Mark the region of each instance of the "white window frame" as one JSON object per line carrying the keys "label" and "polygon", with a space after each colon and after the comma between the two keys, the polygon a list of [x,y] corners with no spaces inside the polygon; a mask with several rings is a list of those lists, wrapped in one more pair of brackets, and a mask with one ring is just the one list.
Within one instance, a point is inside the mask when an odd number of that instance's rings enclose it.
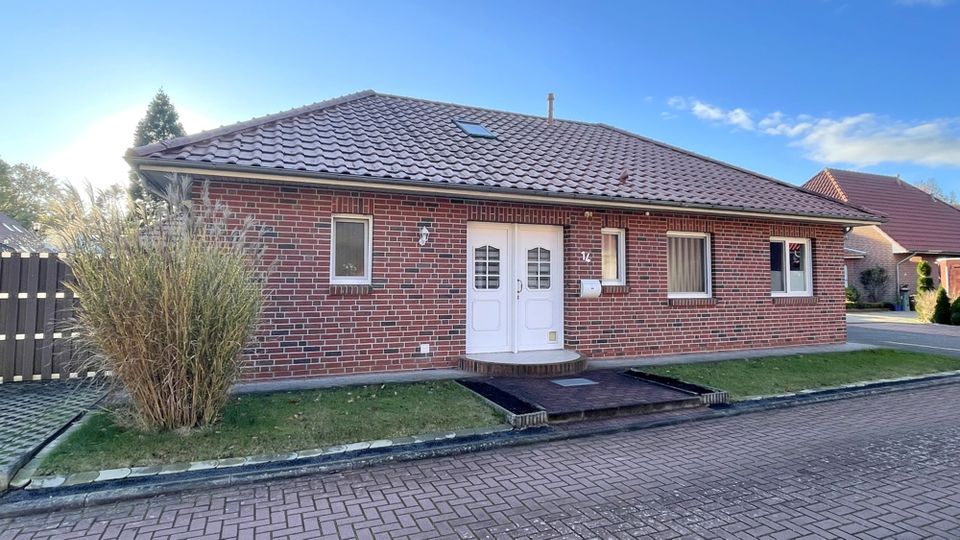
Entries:
{"label": "white window frame", "polygon": [[[807,238],[783,237],[771,237],[769,242],[782,242],[784,245],[783,254],[784,292],[773,291],[771,286],[771,297],[813,297],[813,256],[811,239]],[[787,259],[789,251],[788,246],[789,243],[800,243],[805,245],[806,254],[805,261],[805,279],[806,291],[790,291],[789,266],[789,262]]]}
{"label": "white window frame", "polygon": [[[709,233],[688,232],[678,231],[667,231],[667,238],[674,237],[699,238],[704,239],[704,260],[705,292],[669,292],[669,284],[668,287],[668,298],[712,298],[712,260],[711,237]],[[668,275],[669,273],[669,255],[667,255]]]}
{"label": "white window frame", "polygon": [[626,263],[625,244],[626,234],[625,229],[617,228],[601,228],[601,276],[602,274],[602,261],[603,257],[602,246],[602,239],[603,235],[615,235],[618,237],[617,246],[617,265],[618,267],[617,272],[621,279],[611,280],[602,280],[602,285],[613,286],[622,286],[626,284]]}
{"label": "white window frame", "polygon": [[[368,285],[372,283],[372,266],[373,220],[372,216],[348,214],[333,214],[331,218],[330,251],[330,284],[339,285]],[[360,222],[364,224],[366,232],[364,256],[365,260],[365,272],[363,276],[336,276],[336,225],[337,221],[348,222]]]}

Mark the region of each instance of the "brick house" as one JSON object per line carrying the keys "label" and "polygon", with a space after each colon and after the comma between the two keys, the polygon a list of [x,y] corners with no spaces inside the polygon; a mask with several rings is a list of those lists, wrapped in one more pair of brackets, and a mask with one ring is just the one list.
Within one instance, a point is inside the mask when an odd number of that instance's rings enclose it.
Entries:
{"label": "brick house", "polygon": [[945,285],[953,299],[960,294],[960,230],[960,209],[945,203],[897,177],[886,176],[827,168],[821,171],[803,185],[806,189],[827,195],[843,202],[857,206],[884,217],[883,223],[854,227],[845,236],[846,270],[850,285],[860,288],[859,277],[863,270],[878,266],[886,268],[892,279],[881,301],[894,301],[901,286],[906,287],[910,294],[916,293],[916,264],[921,258],[931,264],[935,286]]}
{"label": "brick house", "polygon": [[173,172],[208,181],[212,196],[259,220],[277,265],[258,343],[248,352],[246,378],[296,377],[380,371],[499,365],[546,365],[572,358],[620,358],[661,354],[844,342],[845,330],[842,280],[844,227],[877,223],[878,217],[857,208],[782,182],[605,125],[553,119],[381,94],[367,91],[270,116],[133,149],[126,157],[148,184],[159,190]]}

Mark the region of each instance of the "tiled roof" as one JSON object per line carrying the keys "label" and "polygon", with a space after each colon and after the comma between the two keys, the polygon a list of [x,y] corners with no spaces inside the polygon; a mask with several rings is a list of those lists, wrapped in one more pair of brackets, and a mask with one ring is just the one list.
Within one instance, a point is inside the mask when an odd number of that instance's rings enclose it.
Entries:
{"label": "tiled roof", "polygon": [[[759,213],[825,217],[838,220],[877,220],[867,212],[779,181],[605,125],[563,120],[548,124],[546,118],[389,95],[367,91],[294,110],[129,150],[126,157],[133,163],[172,162],[272,173],[294,172],[305,175],[347,177],[374,182],[399,182],[479,190],[613,200],[661,205],[728,209]],[[470,137],[454,123],[455,119],[479,122],[495,134],[494,138]]]}
{"label": "tiled roof", "polygon": [[880,225],[881,230],[909,252],[960,254],[960,210],[895,177],[834,169],[824,169],[804,185],[808,188],[835,197],[886,217],[886,222]]}
{"label": "tiled roof", "polygon": [[49,251],[42,238],[31,230],[15,220],[4,214],[0,213],[0,250],[16,252],[34,252]]}

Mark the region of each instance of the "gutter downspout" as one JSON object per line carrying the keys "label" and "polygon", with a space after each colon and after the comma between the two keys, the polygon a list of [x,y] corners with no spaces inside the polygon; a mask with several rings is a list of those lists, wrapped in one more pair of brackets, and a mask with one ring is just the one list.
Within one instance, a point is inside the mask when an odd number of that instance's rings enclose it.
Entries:
{"label": "gutter downspout", "polygon": [[896,263],[895,269],[896,271],[896,291],[898,302],[898,304],[901,300],[900,279],[900,273],[899,271],[900,265],[918,254],[918,252],[915,252],[910,255]]}

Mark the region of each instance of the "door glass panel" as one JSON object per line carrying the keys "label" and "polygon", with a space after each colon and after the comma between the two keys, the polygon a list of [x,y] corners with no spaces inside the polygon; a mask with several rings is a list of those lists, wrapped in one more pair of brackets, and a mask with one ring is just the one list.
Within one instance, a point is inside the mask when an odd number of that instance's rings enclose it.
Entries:
{"label": "door glass panel", "polygon": [[550,261],[550,251],[546,249],[537,247],[527,251],[527,286],[531,289],[550,289],[550,274],[551,270]]}
{"label": "door glass panel", "polygon": [[500,249],[490,246],[482,246],[475,249],[475,267],[474,272],[475,284],[475,288],[479,290],[495,290],[500,288]]}

